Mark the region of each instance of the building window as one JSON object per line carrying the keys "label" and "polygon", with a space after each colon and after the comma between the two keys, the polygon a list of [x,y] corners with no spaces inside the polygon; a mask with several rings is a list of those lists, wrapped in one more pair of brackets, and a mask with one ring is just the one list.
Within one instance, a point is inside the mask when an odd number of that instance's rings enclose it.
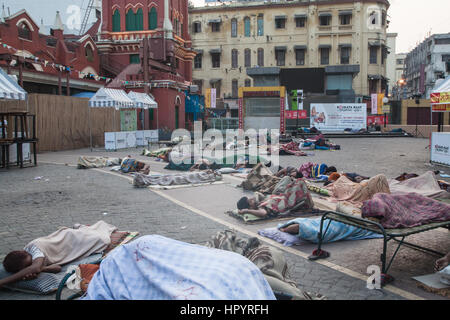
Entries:
{"label": "building window", "polygon": [[376,46],[370,46],[370,64],[377,64],[378,52],[378,47]]}
{"label": "building window", "polygon": [[262,48],[258,48],[257,55],[257,60],[258,66],[263,67],[264,65],[264,49]]}
{"label": "building window", "polygon": [[126,31],[142,31],[143,29],[143,10],[140,8],[135,15],[132,9],[129,9],[126,15]]}
{"label": "building window", "polygon": [[232,58],[232,63],[231,67],[234,68],[238,68],[238,50],[234,49],[233,48],[231,52]]}
{"label": "building window", "polygon": [[212,67],[213,68],[220,68],[220,53],[211,53]]}
{"label": "building window", "polygon": [[435,45],[446,45],[450,44],[450,38],[445,38],[441,39],[435,39]]}
{"label": "building window", "polygon": [[262,14],[259,14],[257,18],[257,36],[263,36],[264,34],[264,18]]}
{"label": "building window", "polygon": [[149,13],[149,30],[155,30],[157,27],[157,9],[154,7],[152,7]]}
{"label": "building window", "polygon": [[216,89],[216,100],[219,99],[220,99],[221,93],[221,82],[219,81],[215,82],[211,85],[211,87],[212,89]]}
{"label": "building window", "polygon": [[329,63],[330,48],[320,48],[320,61],[321,65],[328,65]]}
{"label": "building window", "polygon": [[295,49],[296,63],[296,65],[305,65],[305,49]]}
{"label": "building window", "polygon": [[386,22],[387,18],[386,20],[387,16],[387,14],[384,10],[382,13],[382,26],[386,25]]}
{"label": "building window", "polygon": [[94,60],[94,52],[92,46],[88,44],[85,48],[85,55],[88,62],[93,62]]}
{"label": "building window", "polygon": [[279,17],[277,18],[276,16],[275,21],[275,25],[276,29],[284,29],[285,27],[286,18],[284,17]]}
{"label": "building window", "polygon": [[176,35],[178,35],[179,31],[179,22],[176,18],[173,22],[173,30]]}
{"label": "building window", "polygon": [[231,21],[231,37],[237,37],[237,19],[233,18]]}
{"label": "building window", "polygon": [[250,19],[249,17],[245,17],[244,20],[244,33],[245,37],[250,37],[251,33],[251,28]]}
{"label": "building window", "polygon": [[120,12],[117,8],[114,12],[112,19],[112,31],[115,32],[120,32],[121,30],[121,19]]}
{"label": "building window", "polygon": [[21,23],[18,27],[18,34],[19,38],[28,40],[32,40],[32,34],[31,30],[26,23]]}
{"label": "building window", "polygon": [[404,65],[404,60],[402,59],[397,59],[397,65]]}
{"label": "building window", "polygon": [[201,33],[201,22],[197,21],[193,23],[193,33]]}
{"label": "building window", "polygon": [[332,19],[331,15],[321,15],[323,16],[319,16],[319,22],[320,26],[330,26],[331,24],[331,17]]}
{"label": "building window", "polygon": [[245,87],[251,87],[251,79],[245,79]]}
{"label": "building window", "polygon": [[340,52],[340,56],[341,64],[348,64],[350,63],[351,47],[341,47]]}
{"label": "building window", "polygon": [[245,49],[244,54],[244,66],[247,67],[251,67],[251,50],[249,49]]}
{"label": "building window", "polygon": [[302,16],[297,16],[299,17],[295,17],[295,21],[297,29],[298,28],[304,28],[306,24],[306,17]]}
{"label": "building window", "polygon": [[343,25],[350,25],[351,23],[352,15],[350,14],[344,14],[340,15],[340,24]]}
{"label": "building window", "polygon": [[233,98],[237,98],[238,96],[238,80],[234,79],[232,81],[232,96]]}
{"label": "building window", "polygon": [[220,22],[212,22],[211,25],[211,31],[214,32],[220,32]]}
{"label": "building window", "polygon": [[193,80],[193,84],[197,86],[198,88],[198,93],[201,95],[202,94],[203,80]]}
{"label": "building window", "polygon": [[285,66],[285,53],[286,53],[285,49],[275,49],[275,56],[276,58],[277,66]]}
{"label": "building window", "polygon": [[130,64],[139,64],[141,63],[140,59],[140,55],[138,54],[132,54],[129,56],[129,60]]}
{"label": "building window", "polygon": [[203,55],[201,54],[197,54],[194,59],[194,68],[197,69],[201,69],[202,67],[202,59]]}
{"label": "building window", "polygon": [[383,45],[381,52],[381,64],[384,64],[388,54],[388,48],[384,46]]}

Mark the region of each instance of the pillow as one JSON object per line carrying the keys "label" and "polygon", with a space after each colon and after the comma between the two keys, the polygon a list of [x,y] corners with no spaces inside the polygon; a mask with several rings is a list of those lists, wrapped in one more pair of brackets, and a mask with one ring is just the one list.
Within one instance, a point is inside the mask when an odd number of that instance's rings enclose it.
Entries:
{"label": "pillow", "polygon": [[[39,274],[37,278],[31,280],[19,281],[5,286],[3,287],[11,290],[16,291],[27,293],[40,294],[49,294],[55,292],[58,288],[61,281],[64,277],[69,266],[72,265],[86,264],[95,262],[101,259],[102,254],[95,254],[86,258],[75,261],[62,267],[62,271],[56,274],[43,272]],[[12,274],[5,270],[2,264],[0,264],[0,278],[4,278]]]}
{"label": "pillow", "polygon": [[238,171],[232,168],[222,168],[215,171],[218,172],[222,174],[227,174],[234,173],[238,172]]}
{"label": "pillow", "polygon": [[285,246],[289,246],[300,245],[305,243],[307,242],[303,241],[296,236],[285,232],[281,232],[278,228],[266,228],[268,229],[263,229],[258,231],[258,234],[276,241],[284,245]]}

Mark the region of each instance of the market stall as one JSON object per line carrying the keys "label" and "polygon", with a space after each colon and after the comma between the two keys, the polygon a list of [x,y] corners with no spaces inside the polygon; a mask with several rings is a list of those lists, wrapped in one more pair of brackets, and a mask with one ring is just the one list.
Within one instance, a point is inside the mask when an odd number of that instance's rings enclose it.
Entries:
{"label": "market stall", "polygon": [[431,151],[431,162],[434,162],[450,166],[450,133],[440,132],[443,127],[443,112],[450,112],[450,76],[449,76],[435,87],[430,96],[431,104],[431,120],[433,112],[438,112],[442,114],[439,117],[438,128],[438,132],[432,132],[430,149]]}

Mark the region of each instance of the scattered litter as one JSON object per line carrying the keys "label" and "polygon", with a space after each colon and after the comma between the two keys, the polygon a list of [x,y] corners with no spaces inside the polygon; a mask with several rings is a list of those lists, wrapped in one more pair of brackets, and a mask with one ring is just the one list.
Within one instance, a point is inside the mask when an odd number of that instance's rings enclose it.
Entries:
{"label": "scattered litter", "polygon": [[35,177],[34,180],[40,180],[44,177],[42,176],[37,176],[39,177]]}
{"label": "scattered litter", "polygon": [[180,228],[183,230],[187,228],[188,227],[184,226]]}
{"label": "scattered litter", "polygon": [[47,182],[51,180],[50,179],[46,179],[43,181]]}
{"label": "scattered litter", "polygon": [[103,213],[104,217],[105,216],[109,214],[106,212]]}
{"label": "scattered litter", "polygon": [[444,178],[450,178],[450,175],[443,173],[441,173],[440,176]]}
{"label": "scattered litter", "polygon": [[406,156],[404,154],[400,154],[400,156]]}
{"label": "scattered litter", "polygon": [[68,176],[65,178],[69,179],[72,177]]}

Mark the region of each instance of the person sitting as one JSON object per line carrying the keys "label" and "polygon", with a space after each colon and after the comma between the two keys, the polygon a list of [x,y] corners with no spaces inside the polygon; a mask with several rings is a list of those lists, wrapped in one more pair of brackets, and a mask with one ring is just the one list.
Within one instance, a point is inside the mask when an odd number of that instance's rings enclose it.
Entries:
{"label": "person sitting", "polygon": [[120,171],[124,173],[137,172],[144,173],[142,174],[148,175],[150,172],[150,165],[132,158],[129,154],[128,156],[123,159],[121,165]]}
{"label": "person sitting", "polygon": [[311,196],[305,183],[302,179],[297,179],[287,185],[276,194],[273,194],[266,197],[259,197],[258,199],[254,197],[243,197],[237,202],[238,214],[251,214],[263,218],[274,217],[285,214],[295,207],[301,205],[303,209],[312,209],[314,206]]}
{"label": "person sitting", "polygon": [[28,280],[36,278],[42,272],[57,273],[61,271],[61,266],[76,260],[87,257],[93,254],[103,252],[111,242],[110,236],[117,228],[102,221],[100,221],[91,226],[76,225],[77,229],[64,227],[49,235],[34,240],[25,246],[23,250],[13,251],[6,255],[3,262],[3,266],[7,272],[12,273],[12,275],[0,280],[0,288],[5,285],[22,280]]}

